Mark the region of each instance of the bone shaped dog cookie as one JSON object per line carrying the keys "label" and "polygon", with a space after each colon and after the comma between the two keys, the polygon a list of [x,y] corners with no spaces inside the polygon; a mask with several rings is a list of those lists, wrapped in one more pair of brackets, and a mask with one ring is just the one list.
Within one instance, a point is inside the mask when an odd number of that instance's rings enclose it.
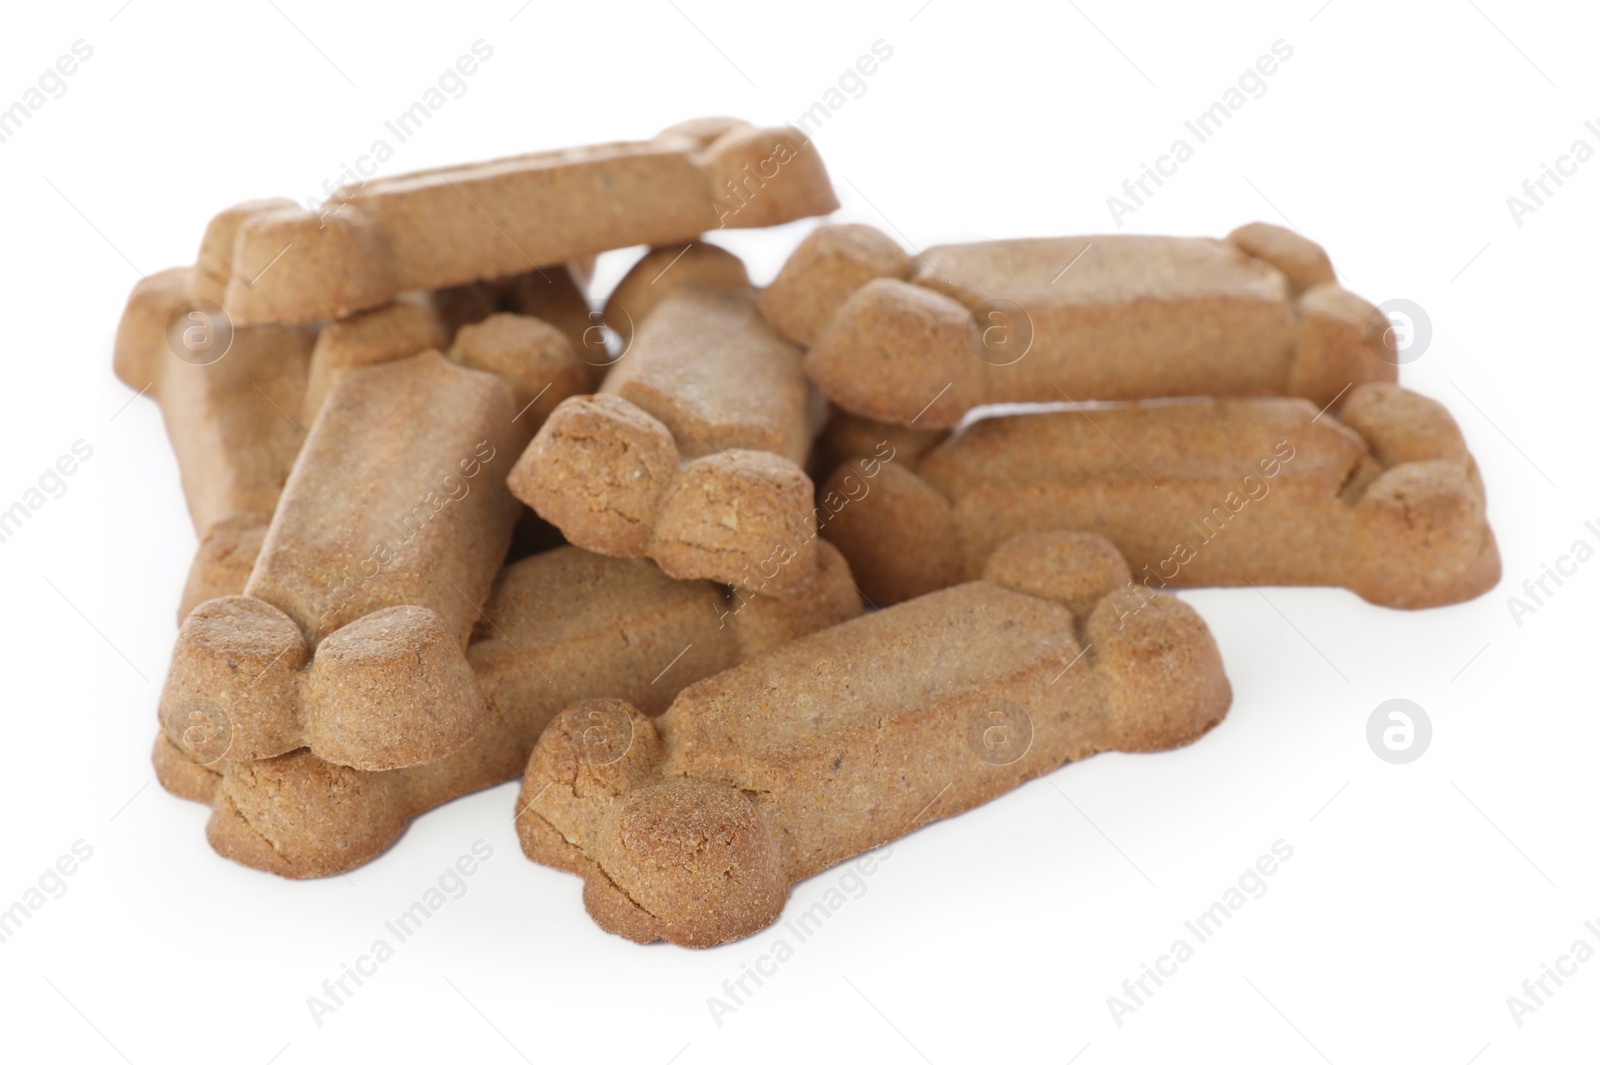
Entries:
{"label": "bone shaped dog cookie", "polygon": [[[436,763],[371,773],[329,763],[304,750],[257,762],[192,764],[166,736],[158,737],[155,755],[158,777],[168,790],[214,807],[206,836],[221,856],[289,878],[321,876],[347,871],[379,854],[399,837],[409,820],[447,801],[521,775],[538,735],[556,713],[577,701],[605,696],[627,700],[650,715],[662,712],[682,687],[792,638],[859,615],[860,605],[841,555],[824,544],[819,577],[808,596],[779,600],[761,596],[733,605],[724,589],[709,582],[672,580],[647,561],[614,559],[565,546],[512,564],[501,573],[466,654],[487,704],[486,720],[468,744]],[[600,718],[587,731],[589,758],[620,756],[628,736],[605,729],[622,721]]]}
{"label": "bone shaped dog cookie", "polygon": [[[1411,610],[1472,599],[1498,582],[1501,562],[1487,519],[1482,481],[1456,423],[1439,403],[1391,384],[1363,384],[1350,390],[1337,416],[1297,399],[1244,399],[1132,404],[998,416],[975,421],[913,463],[890,463],[875,471],[872,494],[838,512],[823,531],[848,558],[865,596],[874,603],[896,602],[975,576],[998,544],[1016,532],[1079,528],[1104,534],[1125,554],[1140,583],[1152,588],[1255,584],[1340,585],[1377,604]],[[844,465],[824,483],[824,493],[838,489],[857,469],[859,461]]]}
{"label": "bone shaped dog cookie", "polygon": [[605,316],[614,328],[634,330],[630,345],[606,377],[599,395],[567,400],[552,414],[511,474],[511,490],[579,546],[606,554],[651,557],[672,577],[711,579],[772,595],[803,594],[816,572],[813,484],[802,468],[819,424],[820,405],[804,378],[799,350],[776,333],[756,310],[742,262],[712,245],[658,249],[636,265],[609,300]]}
{"label": "bone shaped dog cookie", "polygon": [[506,295],[482,292],[408,293],[394,303],[316,328],[293,326],[233,327],[218,305],[226,287],[233,240],[244,218],[289,202],[245,203],[219,213],[208,225],[195,267],[158,272],[135,285],[120,323],[114,353],[114,372],[129,386],[152,395],[161,407],[200,544],[177,613],[180,622],[201,601],[242,591],[287,475],[336,371],[407,357],[429,348],[450,349],[456,361],[509,375],[509,379],[553,385],[531,417],[537,423],[559,399],[588,388],[574,379],[578,359],[556,352],[548,327],[524,322],[522,351],[508,352],[503,327],[493,363],[486,363],[472,345],[450,346],[460,327],[482,321],[505,305],[525,314],[546,310],[583,335],[573,305],[583,303],[571,268],[551,268],[509,281]]}
{"label": "bone shaped dog cookie", "polygon": [[291,325],[233,329],[218,307],[227,281],[228,255],[240,220],[254,211],[287,205],[288,201],[241,205],[217,215],[207,227],[196,266],[162,271],[135,285],[118,327],[113,362],[117,377],[130,387],[149,394],[158,403],[176,458],[190,514],[200,545],[188,576],[178,614],[180,621],[198,602],[242,588],[302,438],[293,421],[306,386],[308,361],[318,331]]}
{"label": "bone shaped dog cookie", "polygon": [[[686,688],[656,722],[617,700],[582,703],[556,717],[535,747],[518,801],[517,829],[530,859],[582,875],[586,909],[602,928],[632,939],[705,947],[752,934],[778,919],[791,884],[935,820],[968,810],[1063,764],[1103,750],[1156,751],[1191,742],[1222,719],[1232,697],[1213,639],[1194,611],[1171,596],[1149,593],[1145,608],[1123,621],[1110,597],[1129,582],[1128,568],[1105,540],[1080,533],[1023,538],[993,560],[985,577],[812,634]],[[631,738],[623,754],[592,758],[587,731],[599,720]]]}
{"label": "bone shaped dog cookie", "polygon": [[518,510],[500,475],[529,437],[530,420],[516,421],[511,389],[499,377],[451,364],[434,351],[410,358],[346,372],[336,380],[290,476],[243,594],[202,602],[181,627],[158,711],[167,736],[201,761],[209,755],[245,760],[276,756],[306,745],[321,758],[362,769],[390,769],[437,759],[467,743],[482,719],[483,706],[463,650],[507,547]]}
{"label": "bone shaped dog cookie", "polygon": [[787,336],[809,345],[806,371],[832,402],[854,413],[877,420],[932,429],[954,427],[969,409],[986,403],[1126,400],[1189,395],[1234,396],[1287,395],[1308,398],[1320,408],[1333,403],[1353,384],[1396,381],[1397,361],[1390,323],[1372,305],[1341,288],[1323,249],[1291,231],[1257,222],[1234,231],[1226,240],[1128,235],[1010,240],[931,247],[913,261],[889,238],[865,226],[824,226],[811,233],[760,299],[764,312]]}
{"label": "bone shaped dog cookie", "polygon": [[[301,412],[302,424],[311,424],[337,372],[403,358],[431,348],[446,351],[453,361],[505,377],[519,398],[519,410],[536,397],[547,400],[533,416],[539,422],[561,398],[590,391],[593,374],[592,359],[572,348],[572,329],[582,341],[584,328],[575,326],[575,311],[565,303],[569,298],[583,299],[572,286],[570,270],[556,268],[536,272],[539,282],[523,278],[506,293],[497,293],[485,282],[445,292],[409,293],[384,307],[356,313],[324,326],[313,349]],[[543,309],[564,319],[566,329],[539,318],[530,310],[506,311],[511,306]],[[524,287],[529,294],[524,298],[514,298]]]}
{"label": "bone shaped dog cookie", "polygon": [[404,291],[438,289],[510,275],[631,245],[681,243],[711,228],[769,226],[831,211],[838,205],[813,143],[793,128],[760,129],[732,119],[706,119],[670,128],[650,141],[575,148],[372,180],[336,192],[321,216],[292,206],[262,209],[239,227],[225,305],[236,324],[317,321],[385,304]]}

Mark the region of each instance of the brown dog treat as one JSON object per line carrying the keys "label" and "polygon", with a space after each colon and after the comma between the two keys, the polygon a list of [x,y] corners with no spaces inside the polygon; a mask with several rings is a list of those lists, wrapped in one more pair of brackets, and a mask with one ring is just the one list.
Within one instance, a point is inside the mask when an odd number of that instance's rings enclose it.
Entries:
{"label": "brown dog treat", "polygon": [[[188,576],[178,617],[180,621],[199,601],[240,590],[303,437],[292,419],[300,410],[315,329],[279,326],[232,329],[210,296],[222,282],[197,267],[165,270],[140,281],[133,289],[117,331],[113,360],[116,376],[131,388],[149,393],[160,406],[200,546]],[[208,258],[247,205],[214,218],[202,244],[201,262]]]}
{"label": "brown dog treat", "polygon": [[403,299],[384,307],[361,312],[325,325],[313,349],[304,400],[300,408],[301,423],[308,428],[312,424],[335,377],[341,370],[399,360],[429,349],[445,349],[451,341],[440,315],[427,299]]}
{"label": "brown dog treat", "polygon": [[[654,253],[624,279],[606,313],[616,320],[633,314],[637,331],[626,353],[608,375],[599,395],[568,400],[557,408],[511,473],[511,490],[580,547],[610,555],[653,558],[672,577],[711,579],[776,596],[803,594],[816,570],[813,485],[802,468],[817,426],[797,349],[777,335],[757,312],[740,264],[721,249],[702,244],[687,252],[664,276]],[[658,301],[651,281],[671,289]]]}
{"label": "brown dog treat", "polygon": [[637,262],[619,282],[607,300],[603,315],[603,321],[631,347],[631,339],[654,310],[666,297],[689,287],[705,287],[742,292],[751,285],[743,260],[718,246],[705,243],[692,243],[653,248]]}
{"label": "brown dog treat", "polygon": [[543,320],[559,329],[567,338],[573,352],[584,363],[589,379],[588,392],[598,388],[612,360],[605,341],[600,314],[590,308],[586,294],[588,277],[581,263],[532,270],[515,278],[508,289],[502,309]]}
{"label": "brown dog treat", "polygon": [[181,749],[170,740],[163,731],[158,731],[152,753],[152,761],[158,783],[169,793],[179,798],[208,804],[212,802],[223,773],[213,764],[204,765],[188,760]]}
{"label": "brown dog treat", "polygon": [[[462,327],[482,321],[491,315],[505,309],[505,295],[502,285],[494,282],[474,282],[432,292],[428,300],[446,337],[445,343],[436,346],[443,349]],[[411,294],[407,294],[395,302],[404,302]]]}
{"label": "brown dog treat", "polygon": [[530,422],[516,423],[510,390],[500,378],[449,364],[436,351],[340,374],[294,466],[243,594],[201,603],[181,627],[159,709],[168,737],[199,759],[214,754],[241,761],[269,757],[304,746],[330,761],[365,769],[390,769],[440,758],[467,742],[482,719],[482,703],[463,652],[474,622],[507,546],[518,509],[499,475],[527,439]]}
{"label": "brown dog treat", "polygon": [[[760,596],[740,604],[711,582],[671,580],[647,561],[614,559],[565,547],[507,566],[498,580],[467,653],[488,706],[484,725],[466,746],[436,763],[383,772],[363,772],[330,764],[303,750],[259,762],[194,766],[163,736],[154,756],[162,783],[175,793],[214,805],[207,838],[220,855],[288,878],[324,876],[352,870],[390,846],[412,818],[452,799],[520,776],[536,739],[553,715],[574,702],[604,696],[623,698],[650,713],[660,713],[681,687],[791,639],[858,615],[861,608],[841,556],[824,547],[823,573],[809,597],[779,601]],[[591,721],[586,754],[597,760],[623,756],[629,735],[608,729],[624,720]]]}
{"label": "brown dog treat", "polygon": [[857,223],[818,226],[793,252],[771,284],[761,292],[758,303],[763,314],[786,337],[809,348],[840,306],[857,290],[875,278],[903,279],[910,269],[910,258],[892,238],[873,227]]}
{"label": "brown dog treat", "polygon": [[[1127,567],[1099,537],[1060,534],[1010,552],[989,576],[815,633],[686,688],[657,722],[616,700],[580,702],[554,719],[534,749],[517,803],[519,839],[530,859],[583,875],[585,906],[601,927],[634,940],[707,947],[752,934],[778,919],[792,884],[935,820],[965,811],[1073,760],[1104,750],[1155,751],[1190,743],[1222,719],[1232,698],[1214,640],[1194,610],[1168,595],[1148,594],[1140,611],[1120,616],[1114,598],[1128,585]],[[594,721],[623,722],[633,741],[621,759],[586,758],[585,732]],[[1046,567],[1072,573],[1053,588],[1014,589]]]}
{"label": "brown dog treat", "polygon": [[631,245],[680,243],[712,228],[768,226],[833,211],[838,204],[813,143],[793,128],[759,129],[731,119],[671,128],[647,142],[612,144],[533,154],[368,181],[333,194],[331,212],[320,217],[292,205],[262,209],[239,221],[225,303],[236,325],[329,320],[390,302],[402,291],[439,289],[514,274]]}
{"label": "brown dog treat", "polygon": [[[247,512],[228,517],[211,525],[203,536],[185,583],[177,618],[179,625],[198,604],[214,598],[242,593],[257,558],[271,518],[271,513]],[[284,468],[293,463],[289,457]]]}
{"label": "brown dog treat", "polygon": [[[400,358],[449,343],[459,325],[482,320],[510,299],[508,291],[491,292],[485,282],[444,293],[410,293],[388,306],[329,324],[324,329],[272,326],[231,329],[225,315],[196,301],[220,301],[227,284],[233,242],[241,221],[257,212],[293,205],[281,199],[242,204],[219,213],[207,227],[195,268],[164,271],[135,285],[118,331],[113,364],[120,379],[136,389],[148,389],[162,406],[200,544],[185,585],[178,617],[179,623],[200,601],[242,592],[281,489],[336,370]],[[552,389],[548,396],[552,402],[576,390]]]}
{"label": "brown dog treat", "polygon": [[510,313],[495,313],[480,323],[463,326],[450,349],[449,358],[463,365],[499,375],[512,387],[518,420],[528,419],[536,426],[541,424],[558,403],[571,396],[587,393],[591,382],[587,368],[574,354],[565,334],[554,326],[536,318]]}
{"label": "brown dog treat", "polygon": [[900,426],[874,421],[832,406],[828,413],[828,419],[815,444],[811,468],[821,479],[849,460],[876,455],[890,461],[912,463],[948,436],[946,431]]}
{"label": "brown dog treat", "polygon": [[1335,284],[1337,279],[1333,266],[1324,249],[1292,230],[1266,223],[1256,222],[1241,226],[1229,234],[1227,239],[1250,256],[1268,262],[1280,270],[1289,282],[1292,293],[1296,295],[1315,286]]}
{"label": "brown dog treat", "polygon": [[[1390,384],[1364,384],[1352,388],[1339,415],[1323,413],[1303,399],[1252,399],[1134,404],[979,419],[913,464],[887,463],[874,479],[871,493],[834,516],[823,532],[843,552],[870,602],[895,602],[978,574],[999,543],[1019,532],[1085,528],[1107,536],[1129,560],[1140,583],[1153,588],[1251,584],[1340,585],[1379,605],[1412,610],[1473,599],[1498,582],[1501,563],[1486,517],[1482,480],[1453,420],[1438,403]],[[833,491],[856,469],[847,464],[823,485]]]}
{"label": "brown dog treat", "polygon": [[1353,384],[1395,381],[1398,361],[1387,321],[1371,304],[1337,287],[1322,249],[1289,231],[1259,223],[1239,229],[1228,240],[1127,235],[997,241],[929,248],[903,275],[895,274],[884,241],[821,226],[797,251],[761,304],[790,334],[815,333],[805,362],[808,374],[835,404],[867,418],[925,428],[951,428],[971,409],[987,403],[1130,400],[1188,395],[1241,396],[1290,395],[1311,399],[1319,408],[1333,403]]}

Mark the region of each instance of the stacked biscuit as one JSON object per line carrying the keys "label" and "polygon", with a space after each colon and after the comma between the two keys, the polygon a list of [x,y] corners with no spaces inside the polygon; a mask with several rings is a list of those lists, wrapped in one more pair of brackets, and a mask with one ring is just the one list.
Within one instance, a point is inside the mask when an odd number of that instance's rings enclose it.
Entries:
{"label": "stacked biscuit", "polygon": [[[212,220],[195,265],[146,278],[132,293],[116,340],[117,375],[161,404],[200,545],[184,591],[153,761],[167,791],[211,805],[207,839],[223,857],[287,877],[330,876],[378,856],[414,817],[457,796],[522,776],[514,823],[529,858],[582,876],[586,909],[603,928],[633,939],[707,947],[776,921],[793,882],[1100,750],[1157,751],[1193,741],[1223,718],[1232,696],[1214,641],[1201,618],[1166,587],[1332,583],[1387,607],[1418,608],[1466,600],[1496,583],[1499,565],[1476,467],[1446,410],[1397,386],[1388,322],[1338,283],[1323,251],[1293,232],[1256,223],[1219,240],[1125,236],[1002,241],[907,251],[865,225],[817,227],[765,290],[702,232],[822,216],[837,206],[816,148],[798,132],[709,118],[669,129],[647,142],[595,146],[377,180],[338,193],[319,216],[281,200],[244,203]],[[594,255],[639,244],[651,248],[595,312],[585,292]]]}

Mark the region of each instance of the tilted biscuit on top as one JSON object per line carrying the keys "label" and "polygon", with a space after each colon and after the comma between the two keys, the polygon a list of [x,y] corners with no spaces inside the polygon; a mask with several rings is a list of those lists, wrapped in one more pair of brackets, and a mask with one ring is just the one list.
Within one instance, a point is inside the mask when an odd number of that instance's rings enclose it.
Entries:
{"label": "tilted biscuit on top", "polygon": [[759,314],[741,261],[711,244],[655,249],[630,271],[607,303],[606,320],[631,340],[595,396],[571,398],[554,411],[511,474],[511,490],[577,545],[609,555],[652,558],[672,577],[712,579],[769,595],[803,594],[817,572],[814,488],[803,468],[824,408],[804,377],[799,349],[781,337]]}
{"label": "tilted biscuit on top", "polygon": [[838,205],[815,145],[793,128],[757,128],[733,119],[705,119],[674,126],[647,142],[594,145],[380,178],[337,191],[319,215],[291,205],[265,208],[241,222],[234,246],[225,306],[237,325],[316,321],[386,304],[405,291],[438,289],[517,274],[550,264],[579,260],[604,251],[638,245],[683,242],[711,229],[768,226],[833,211]]}

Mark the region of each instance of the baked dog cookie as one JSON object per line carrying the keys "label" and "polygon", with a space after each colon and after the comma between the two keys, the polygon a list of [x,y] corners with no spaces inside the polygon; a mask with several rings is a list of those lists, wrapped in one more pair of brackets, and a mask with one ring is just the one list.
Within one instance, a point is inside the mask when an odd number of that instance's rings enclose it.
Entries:
{"label": "baked dog cookie", "polygon": [[433,351],[345,373],[338,376],[290,476],[243,594],[200,603],[182,624],[158,710],[166,735],[196,761],[218,756],[247,761],[308,747],[320,757],[360,769],[391,769],[437,759],[467,743],[482,721],[483,706],[463,650],[507,547],[519,508],[496,471],[505,470],[531,434],[531,420],[517,421],[511,389],[498,377],[452,364]]}
{"label": "baked dog cookie", "polygon": [[[1193,609],[1168,595],[1148,592],[1145,607],[1124,621],[1110,600],[1129,584],[1128,568],[1107,541],[1087,534],[1055,534],[1022,540],[996,556],[983,577],[807,636],[686,688],[656,722],[622,700],[589,701],[567,709],[545,730],[528,764],[515,824],[530,859],[583,876],[585,908],[602,928],[639,942],[663,939],[683,946],[708,947],[755,933],[778,919],[791,884],[935,820],[968,810],[1044,773],[1102,750],[1156,751],[1192,742],[1223,718],[1232,697],[1213,638]],[[630,736],[620,755],[615,741],[596,748],[590,731],[602,723],[604,736]]]}
{"label": "baked dog cookie", "polygon": [[[564,546],[505,567],[483,612],[466,655],[488,706],[483,725],[467,745],[435,763],[383,772],[365,772],[327,762],[304,750],[261,761],[194,764],[165,736],[158,737],[154,759],[159,780],[171,793],[213,805],[207,837],[216,852],[242,864],[295,879],[348,871],[378,855],[400,836],[411,818],[455,798],[520,776],[534,743],[552,717],[576,701],[607,696],[626,700],[649,715],[662,712],[680,688],[801,635],[859,615],[861,606],[841,556],[823,544],[821,572],[809,596],[779,600],[759,596],[740,603],[711,582],[670,580],[648,561],[609,558]],[[606,734],[603,720],[585,733],[592,758],[605,758],[604,745],[627,741],[626,734]]]}
{"label": "baked dog cookie", "polygon": [[456,361],[508,375],[510,381],[552,386],[529,417],[539,422],[561,398],[589,390],[593,370],[574,354],[561,354],[550,326],[527,319],[519,330],[526,341],[511,359],[501,327],[493,352],[484,344],[451,345],[459,330],[509,308],[527,316],[543,311],[581,343],[589,326],[579,266],[547,268],[504,281],[497,290],[482,282],[443,292],[407,293],[392,304],[322,326],[233,326],[220,307],[229,279],[233,243],[242,220],[262,211],[293,207],[287,199],[242,204],[219,213],[208,225],[195,266],[154,273],[134,286],[119,324],[112,363],[120,381],[154,398],[161,408],[200,545],[187,580],[178,613],[179,623],[201,601],[242,592],[287,476],[335,374],[341,370],[404,358],[430,348],[449,350]]}
{"label": "baked dog cookie", "polygon": [[799,349],[784,339],[757,312],[742,262],[710,244],[687,247],[656,249],[630,271],[606,305],[605,319],[617,329],[633,329],[631,344],[609,372],[598,395],[567,400],[551,415],[511,474],[510,489],[572,542],[589,550],[624,557],[649,557],[674,577],[710,579],[769,595],[804,594],[816,573],[814,487],[804,468],[823,408],[804,378]]}
{"label": "baked dog cookie", "polygon": [[670,128],[649,141],[573,148],[371,180],[335,192],[321,215],[293,206],[264,207],[243,220],[234,243],[225,306],[236,325],[318,321],[387,304],[404,291],[439,289],[512,275],[633,245],[680,243],[711,229],[763,227],[830,212],[838,206],[815,145],[793,128],[757,128],[733,119],[702,119]]}
{"label": "baked dog cookie", "polygon": [[927,429],[953,428],[970,409],[989,403],[1128,400],[1190,395],[1303,397],[1324,408],[1354,384],[1396,381],[1397,361],[1390,323],[1372,305],[1341,288],[1323,249],[1287,229],[1255,222],[1221,239],[1124,235],[1006,240],[929,248],[913,261],[887,236],[866,226],[824,226],[812,232],[761,297],[761,309],[785,335],[808,346],[806,372],[834,404],[866,418]]}
{"label": "baked dog cookie", "polygon": [[227,281],[228,255],[240,220],[255,211],[285,207],[290,201],[242,204],[216,216],[207,228],[195,266],[162,271],[139,281],[131,292],[116,335],[112,365],[118,378],[131,388],[147,393],[158,403],[175,456],[199,547],[186,581],[178,616],[180,622],[198,602],[242,589],[303,436],[291,418],[300,410],[316,328],[293,326],[231,327],[219,306]]}
{"label": "baked dog cookie", "polygon": [[[974,577],[998,545],[1016,532],[1079,529],[1100,533],[1119,547],[1141,585],[1156,588],[1254,584],[1340,585],[1379,605],[1412,610],[1472,599],[1498,582],[1501,562],[1486,516],[1483,483],[1456,424],[1441,404],[1395,385],[1369,383],[1351,388],[1337,416],[1298,399],[1219,399],[1121,405],[980,418],[913,463],[892,462],[877,470],[871,493],[838,512],[823,532],[844,552],[869,602],[890,604]],[[824,483],[824,492],[837,490],[858,468],[848,462]]]}

